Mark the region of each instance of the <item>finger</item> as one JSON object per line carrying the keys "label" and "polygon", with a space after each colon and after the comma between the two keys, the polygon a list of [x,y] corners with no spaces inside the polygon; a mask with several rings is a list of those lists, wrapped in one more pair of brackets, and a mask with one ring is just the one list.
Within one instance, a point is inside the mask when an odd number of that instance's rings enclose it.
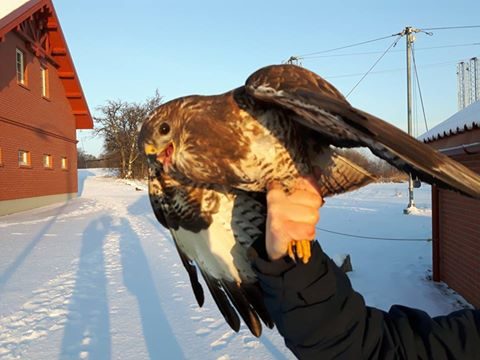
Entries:
{"label": "finger", "polygon": [[288,221],[285,221],[284,226],[284,230],[290,239],[297,240],[313,239],[315,235],[315,226],[311,224],[300,223]]}
{"label": "finger", "polygon": [[288,196],[288,200],[294,203],[301,205],[307,206],[313,208],[319,209],[321,206],[323,202],[322,198],[318,194],[314,194],[311,192],[304,190],[296,190],[296,191],[292,193]]}
{"label": "finger", "polygon": [[267,193],[267,204],[284,202],[287,201],[287,193],[286,195],[282,188],[279,188],[275,185],[270,185],[271,189]]}
{"label": "finger", "polygon": [[285,220],[294,222],[303,223],[314,225],[318,222],[319,218],[319,213],[318,208],[314,208],[306,206],[294,204],[288,204],[288,206],[283,206],[280,204],[273,204],[268,211],[273,217],[275,214],[278,220]]}

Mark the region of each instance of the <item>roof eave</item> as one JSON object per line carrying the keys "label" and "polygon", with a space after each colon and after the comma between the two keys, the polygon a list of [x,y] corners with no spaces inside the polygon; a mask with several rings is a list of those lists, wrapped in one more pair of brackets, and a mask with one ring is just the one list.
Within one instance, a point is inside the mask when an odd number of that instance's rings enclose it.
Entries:
{"label": "roof eave", "polygon": [[465,125],[464,127],[455,129],[451,129],[447,132],[443,131],[445,132],[435,134],[423,139],[419,139],[423,142],[427,144],[428,143],[434,142],[443,138],[471,131],[476,129],[479,128],[479,124],[474,123],[469,126]]}

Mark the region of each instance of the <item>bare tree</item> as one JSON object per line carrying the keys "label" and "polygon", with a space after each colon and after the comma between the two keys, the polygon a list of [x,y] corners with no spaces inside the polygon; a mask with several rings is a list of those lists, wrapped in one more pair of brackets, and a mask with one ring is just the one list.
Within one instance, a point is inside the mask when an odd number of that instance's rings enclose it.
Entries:
{"label": "bare tree", "polygon": [[[103,116],[99,117],[95,117],[96,124],[95,133],[104,137],[104,145],[105,151],[104,156],[117,163],[122,178],[130,178],[142,174],[134,174],[136,161],[140,155],[137,148],[137,141],[140,128],[142,124],[153,110],[161,104],[162,99],[157,90],[154,96],[141,103],[130,103],[120,100],[108,100],[105,105],[96,108]],[[141,164],[138,168],[142,168]]]}
{"label": "bare tree", "polygon": [[355,149],[336,149],[342,155],[358,164],[371,173],[379,177],[380,181],[384,182],[395,181],[404,181],[407,179],[407,175],[391,165],[384,160],[374,156],[364,151],[362,152]]}
{"label": "bare tree", "polygon": [[77,166],[80,170],[81,169],[92,167],[92,164],[96,163],[97,158],[93,155],[87,153],[83,150],[81,149],[77,149]]}

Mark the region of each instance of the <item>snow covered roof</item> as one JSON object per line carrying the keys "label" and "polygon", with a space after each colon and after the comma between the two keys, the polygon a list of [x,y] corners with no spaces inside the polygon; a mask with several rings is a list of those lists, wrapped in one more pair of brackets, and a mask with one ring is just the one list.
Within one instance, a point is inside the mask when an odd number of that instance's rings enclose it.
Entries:
{"label": "snow covered roof", "polygon": [[24,4],[28,2],[30,0],[8,0],[0,2],[0,19],[2,19]]}
{"label": "snow covered roof", "polygon": [[474,103],[456,113],[449,118],[420,136],[417,139],[424,142],[428,142],[448,136],[463,132],[469,130],[480,127],[480,100]]}

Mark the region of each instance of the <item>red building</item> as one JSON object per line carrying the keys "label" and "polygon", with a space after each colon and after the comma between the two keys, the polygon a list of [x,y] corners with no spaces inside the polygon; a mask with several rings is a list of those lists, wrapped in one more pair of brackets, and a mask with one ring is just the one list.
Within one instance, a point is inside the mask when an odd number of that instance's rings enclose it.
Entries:
{"label": "red building", "polygon": [[51,0],[10,0],[0,2],[0,215],[16,212],[75,197],[77,192],[77,170],[76,129],[92,129],[93,122],[77,75],[54,8]]}
{"label": "red building", "polygon": [[[476,307],[480,308],[480,200],[471,199],[456,193],[432,187],[433,276],[435,281],[443,281],[459,293],[468,301]],[[480,101],[472,104],[421,136],[421,140],[463,164],[474,171],[480,173]]]}

